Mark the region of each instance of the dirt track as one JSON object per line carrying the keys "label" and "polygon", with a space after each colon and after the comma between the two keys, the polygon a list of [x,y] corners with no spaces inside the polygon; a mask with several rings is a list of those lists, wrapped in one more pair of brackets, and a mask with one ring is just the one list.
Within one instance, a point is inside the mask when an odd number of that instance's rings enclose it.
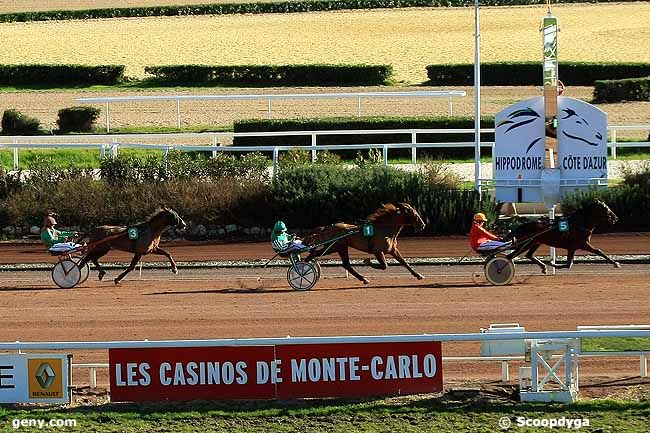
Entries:
{"label": "dirt track", "polygon": [[[177,277],[164,270],[143,270],[141,281],[136,270],[117,288],[110,279],[98,283],[94,273],[86,284],[71,290],[54,289],[48,272],[0,272],[0,341],[82,341],[160,339],[191,339],[245,337],[399,334],[446,332],[475,332],[491,323],[519,322],[530,330],[572,330],[578,325],[645,324],[650,323],[650,265],[626,265],[619,269],[604,265],[577,265],[570,271],[561,271],[556,277],[540,275],[538,269],[519,265],[514,285],[505,287],[493,287],[474,277],[482,271],[479,265],[464,266],[418,266],[427,279],[418,282],[397,266],[383,273],[359,265],[358,270],[370,278],[372,284],[364,286],[354,279],[346,279],[339,267],[325,267],[320,283],[311,292],[299,293],[288,289],[284,269],[183,269]],[[268,244],[180,246],[170,248],[177,260],[261,258],[270,256]],[[405,239],[401,247],[408,256],[458,256],[466,253],[466,238]],[[649,235],[620,236],[602,235],[594,241],[610,253],[647,253]],[[614,362],[610,360],[584,360],[582,374],[603,374],[604,370],[613,377],[638,373],[638,358]],[[470,364],[450,363],[445,369],[447,377],[499,377],[500,366],[495,363]],[[44,262],[42,250],[15,246],[1,249],[0,262]],[[478,344],[445,344],[445,356],[479,354]],[[105,352],[76,352],[75,362],[106,361]],[[125,256],[117,254],[110,259],[125,260]],[[114,269],[106,278],[116,276]],[[100,383],[106,378],[100,371]],[[18,253],[20,247],[30,252]],[[78,377],[85,381],[85,372]]]}

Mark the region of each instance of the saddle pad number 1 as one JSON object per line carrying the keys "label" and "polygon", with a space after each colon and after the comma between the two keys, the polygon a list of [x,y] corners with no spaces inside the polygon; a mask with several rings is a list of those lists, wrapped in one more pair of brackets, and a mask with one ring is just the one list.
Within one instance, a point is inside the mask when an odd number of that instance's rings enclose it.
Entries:
{"label": "saddle pad number 1", "polygon": [[371,224],[364,224],[363,227],[363,233],[364,237],[370,237],[374,235],[374,226]]}
{"label": "saddle pad number 1", "polygon": [[139,237],[139,232],[137,228],[135,227],[133,227],[128,229],[128,236],[130,240],[137,240]]}

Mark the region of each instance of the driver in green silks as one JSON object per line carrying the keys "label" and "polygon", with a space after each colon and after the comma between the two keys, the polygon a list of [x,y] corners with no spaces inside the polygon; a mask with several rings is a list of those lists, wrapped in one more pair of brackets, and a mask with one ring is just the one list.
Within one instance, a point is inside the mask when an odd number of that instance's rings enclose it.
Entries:
{"label": "driver in green silks", "polygon": [[274,226],[271,236],[271,240],[273,249],[276,253],[286,254],[299,251],[306,248],[301,239],[294,234],[287,234],[287,228],[284,222],[280,221],[277,221]]}
{"label": "driver in green silks", "polygon": [[80,247],[81,245],[70,241],[78,234],[75,232],[64,231],[58,230],[54,227],[57,223],[55,219],[56,214],[53,212],[49,212],[45,218],[41,232],[41,240],[48,246],[48,250],[53,253],[61,253]]}

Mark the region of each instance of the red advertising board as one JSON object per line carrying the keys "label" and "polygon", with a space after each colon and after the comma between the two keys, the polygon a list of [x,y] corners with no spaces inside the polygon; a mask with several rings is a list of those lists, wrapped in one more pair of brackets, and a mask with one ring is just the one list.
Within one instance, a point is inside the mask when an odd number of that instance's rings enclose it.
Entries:
{"label": "red advertising board", "polygon": [[115,349],[109,350],[111,401],[140,401],[218,399],[258,399],[390,395],[435,392],[442,390],[442,359],[440,342],[419,342],[415,343],[356,343],[190,348]]}

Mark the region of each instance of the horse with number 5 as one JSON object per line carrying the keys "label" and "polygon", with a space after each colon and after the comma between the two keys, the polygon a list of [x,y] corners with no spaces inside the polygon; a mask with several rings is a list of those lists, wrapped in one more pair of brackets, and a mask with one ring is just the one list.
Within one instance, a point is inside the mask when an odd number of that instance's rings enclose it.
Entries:
{"label": "horse with number 5", "polygon": [[95,228],[90,235],[89,245],[93,245],[79,263],[79,268],[83,268],[88,261],[92,261],[99,271],[98,277],[101,282],[106,273],[97,260],[104,256],[112,249],[133,253],[133,258],[128,268],[119,275],[114,281],[116,285],[130,272],[134,269],[144,255],[153,254],[166,256],[171,265],[171,270],[175,275],[178,271],[175,262],[169,252],[159,247],[161,235],[168,227],[177,227],[182,230],[186,228],[186,222],[172,209],[162,206],[162,208],[153,214],[145,221],[130,227],[104,225]]}
{"label": "horse with number 5", "polygon": [[367,217],[364,223],[373,226],[373,234],[369,236],[364,236],[363,230],[359,230],[362,224],[337,223],[330,226],[318,228],[302,241],[307,245],[316,244],[324,240],[332,239],[357,229],[357,233],[342,238],[333,243],[319,249],[311,251],[305,261],[309,262],[313,258],[337,252],[342,260],[342,267],[348,271],[364,284],[368,284],[369,280],[359,273],[351,266],[349,256],[349,248],[373,254],[379,263],[375,264],[366,259],[365,263],[373,268],[384,270],[388,267],[385,254],[390,254],[417,279],[424,279],[422,275],[414,270],[405,260],[398,249],[397,240],[400,233],[405,226],[413,226],[416,231],[424,230],[425,224],[418,212],[408,203],[398,203],[397,205],[389,204],[384,205]]}

